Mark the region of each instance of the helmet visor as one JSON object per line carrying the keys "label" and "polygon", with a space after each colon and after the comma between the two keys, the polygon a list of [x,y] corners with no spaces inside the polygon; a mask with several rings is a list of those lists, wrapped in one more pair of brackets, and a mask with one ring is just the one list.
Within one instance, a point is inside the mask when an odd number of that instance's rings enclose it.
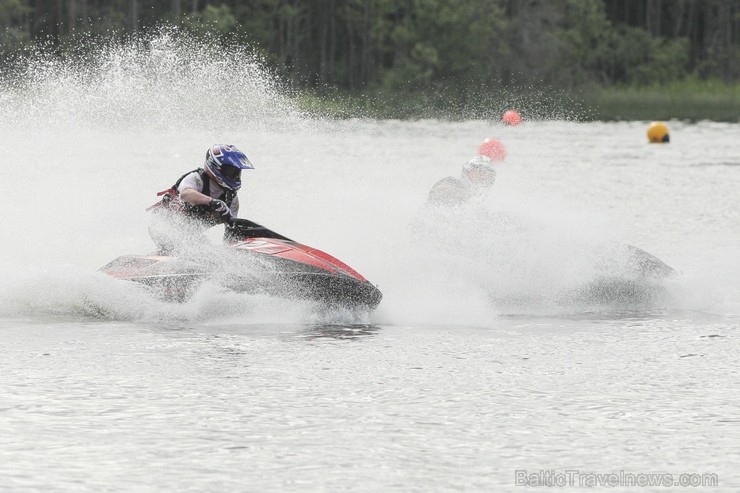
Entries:
{"label": "helmet visor", "polygon": [[241,174],[241,169],[237,168],[233,166],[222,166],[221,171],[222,175],[227,179],[233,181],[239,181]]}

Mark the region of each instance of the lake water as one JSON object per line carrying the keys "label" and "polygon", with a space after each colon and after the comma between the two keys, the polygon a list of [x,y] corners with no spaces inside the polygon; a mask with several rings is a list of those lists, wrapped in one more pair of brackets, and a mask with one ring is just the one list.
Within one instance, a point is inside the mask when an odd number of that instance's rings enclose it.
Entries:
{"label": "lake water", "polygon": [[[11,491],[514,491],[550,481],[566,490],[598,480],[615,481],[608,491],[630,491],[628,475],[663,473],[661,485],[636,488],[640,491],[684,490],[678,481],[718,481],[718,487],[693,487],[698,491],[736,491],[740,485],[740,374],[737,363],[740,292],[740,125],[669,121],[671,144],[647,145],[647,122],[589,123],[542,119],[507,128],[492,119],[461,122],[331,121],[300,113],[257,66],[244,62],[233,67],[238,84],[210,75],[221,68],[203,48],[183,47],[161,38],[148,49],[110,52],[88,68],[31,62],[25,91],[3,85],[0,133],[3,225],[0,235],[0,489]],[[180,175],[200,165],[208,145],[230,141],[247,152],[257,169],[245,173],[241,215],[337,256],[379,286],[385,297],[374,313],[332,312],[308,303],[229,293],[209,284],[183,305],[161,302],[137,286],[105,277],[96,270],[119,254],[151,252],[145,208]],[[422,207],[430,187],[444,176],[457,175],[485,137],[498,138],[508,150],[488,198],[475,206],[432,212]],[[629,266],[614,244],[643,248],[675,269],[678,274],[636,289],[596,296],[583,290],[604,278],[630,278]]]}

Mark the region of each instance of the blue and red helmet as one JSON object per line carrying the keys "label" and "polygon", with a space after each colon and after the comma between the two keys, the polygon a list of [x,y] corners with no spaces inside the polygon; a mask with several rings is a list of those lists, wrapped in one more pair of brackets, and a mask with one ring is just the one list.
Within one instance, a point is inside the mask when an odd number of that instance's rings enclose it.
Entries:
{"label": "blue and red helmet", "polygon": [[254,169],[253,165],[245,154],[232,145],[228,144],[226,145],[214,145],[206,152],[205,168],[213,177],[221,187],[236,191],[240,189],[241,185],[241,169]]}
{"label": "blue and red helmet", "polygon": [[463,165],[462,174],[463,176],[470,184],[483,187],[489,187],[494,183],[496,176],[496,171],[493,166],[493,161],[486,156],[479,155]]}

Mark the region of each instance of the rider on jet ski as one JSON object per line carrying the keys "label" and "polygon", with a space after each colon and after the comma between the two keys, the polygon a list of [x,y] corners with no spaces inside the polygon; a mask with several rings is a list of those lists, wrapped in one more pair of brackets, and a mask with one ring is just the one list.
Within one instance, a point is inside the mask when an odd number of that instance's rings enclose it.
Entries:
{"label": "rider on jet ski", "polygon": [[147,209],[153,212],[149,232],[158,249],[159,254],[170,255],[189,245],[202,245],[206,240],[202,233],[207,229],[218,224],[227,223],[238,215],[239,205],[237,193],[241,186],[241,169],[255,169],[245,154],[232,145],[215,145],[207,150],[204,167],[187,173],[179,178],[172,187],[158,194],[163,199]]}
{"label": "rider on jet ski", "polygon": [[427,199],[427,204],[448,206],[453,205],[461,205],[473,199],[482,198],[495,181],[496,173],[490,158],[481,155],[470,160],[463,165],[461,177],[457,178],[450,176],[438,181],[432,188]]}

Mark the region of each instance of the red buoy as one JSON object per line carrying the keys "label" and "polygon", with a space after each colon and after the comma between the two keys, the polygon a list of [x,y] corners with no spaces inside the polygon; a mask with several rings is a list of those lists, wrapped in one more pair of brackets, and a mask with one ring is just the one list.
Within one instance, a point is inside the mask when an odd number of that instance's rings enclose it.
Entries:
{"label": "red buoy", "polygon": [[513,110],[508,110],[503,114],[502,119],[503,122],[508,125],[515,126],[521,123],[521,115],[517,111]]}
{"label": "red buoy", "polygon": [[479,154],[487,157],[492,160],[501,161],[505,159],[506,155],[506,151],[504,145],[499,141],[495,139],[491,138],[487,138],[479,145]]}

